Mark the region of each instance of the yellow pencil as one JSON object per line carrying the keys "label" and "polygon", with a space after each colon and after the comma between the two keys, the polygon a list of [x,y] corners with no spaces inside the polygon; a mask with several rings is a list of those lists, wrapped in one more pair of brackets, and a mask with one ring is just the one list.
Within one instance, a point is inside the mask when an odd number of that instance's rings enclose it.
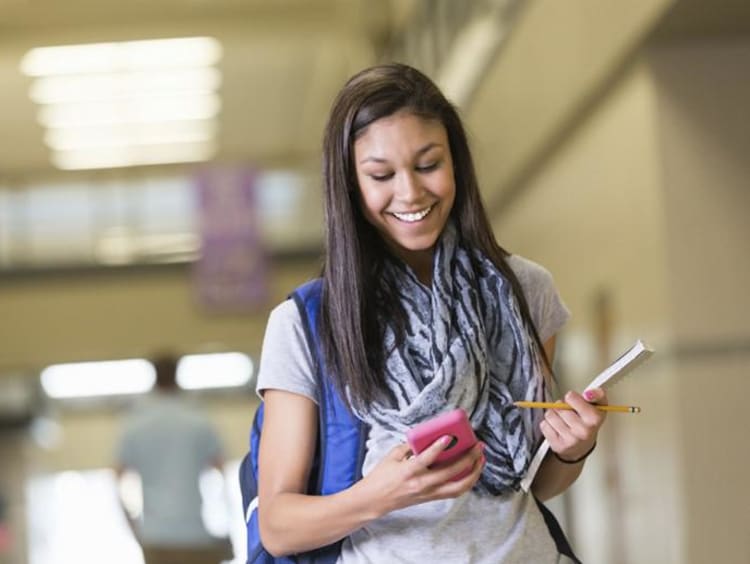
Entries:
{"label": "yellow pencil", "polygon": [[[574,408],[568,404],[561,402],[544,402],[522,401],[517,401],[513,404],[518,407],[527,408],[561,409],[568,410],[573,410]],[[591,404],[601,411],[628,413],[641,413],[641,408],[637,406],[609,405],[603,405]]]}

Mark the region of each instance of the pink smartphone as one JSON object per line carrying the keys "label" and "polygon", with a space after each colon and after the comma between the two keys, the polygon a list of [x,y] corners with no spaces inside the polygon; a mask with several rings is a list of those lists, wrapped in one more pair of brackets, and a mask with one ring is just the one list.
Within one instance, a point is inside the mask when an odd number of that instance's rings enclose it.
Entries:
{"label": "pink smartphone", "polygon": [[[407,441],[413,453],[418,454],[427,448],[442,436],[448,435],[452,437],[451,441],[435,460],[440,464],[447,464],[459,457],[475,445],[477,440],[464,409],[459,408],[437,416],[414,427],[406,433]],[[464,477],[470,473],[472,469],[468,469],[451,478],[455,481]]]}

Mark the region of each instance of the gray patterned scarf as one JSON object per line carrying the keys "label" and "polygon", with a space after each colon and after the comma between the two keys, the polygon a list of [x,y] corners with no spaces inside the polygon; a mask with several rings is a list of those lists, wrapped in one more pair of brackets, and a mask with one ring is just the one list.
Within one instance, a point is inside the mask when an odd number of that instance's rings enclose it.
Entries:
{"label": "gray patterned scarf", "polygon": [[521,317],[510,283],[486,257],[459,245],[456,229],[449,223],[439,241],[433,261],[432,288],[424,287],[408,267],[389,263],[385,274],[396,286],[408,319],[405,340],[399,344],[392,328],[386,328],[386,370],[390,401],[372,404],[367,413],[358,413],[359,417],[371,425],[378,425],[396,433],[404,433],[415,425],[445,411],[460,407],[467,412],[479,440],[485,442],[486,465],[475,490],[485,494],[497,495],[518,489],[540,437],[538,430],[542,410],[526,410],[513,407],[512,402],[518,400],[542,400],[544,393],[538,351]]}

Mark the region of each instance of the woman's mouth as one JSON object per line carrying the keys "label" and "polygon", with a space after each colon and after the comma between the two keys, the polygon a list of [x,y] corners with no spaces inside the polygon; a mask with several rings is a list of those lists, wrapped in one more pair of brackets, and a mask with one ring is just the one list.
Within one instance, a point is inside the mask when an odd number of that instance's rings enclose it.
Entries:
{"label": "woman's mouth", "polygon": [[434,208],[435,204],[434,204],[422,210],[414,212],[405,213],[393,212],[389,213],[401,221],[409,223],[417,222],[425,218],[430,212]]}

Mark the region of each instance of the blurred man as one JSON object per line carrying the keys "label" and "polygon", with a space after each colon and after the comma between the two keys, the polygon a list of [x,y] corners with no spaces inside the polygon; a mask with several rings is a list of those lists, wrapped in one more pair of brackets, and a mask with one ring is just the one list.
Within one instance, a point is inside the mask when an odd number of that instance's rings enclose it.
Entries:
{"label": "blurred man", "polygon": [[215,564],[232,557],[229,541],[216,539],[205,528],[201,514],[202,500],[199,485],[199,478],[202,472],[213,467],[222,472],[223,466],[222,447],[218,435],[208,419],[180,395],[176,380],[177,358],[164,354],[153,361],[156,369],[156,391],[132,412],[127,420],[117,450],[117,472],[120,477],[128,470],[136,472],[140,477],[143,494],[142,518],[135,520],[125,511],[132,528],[142,547],[146,564]]}

